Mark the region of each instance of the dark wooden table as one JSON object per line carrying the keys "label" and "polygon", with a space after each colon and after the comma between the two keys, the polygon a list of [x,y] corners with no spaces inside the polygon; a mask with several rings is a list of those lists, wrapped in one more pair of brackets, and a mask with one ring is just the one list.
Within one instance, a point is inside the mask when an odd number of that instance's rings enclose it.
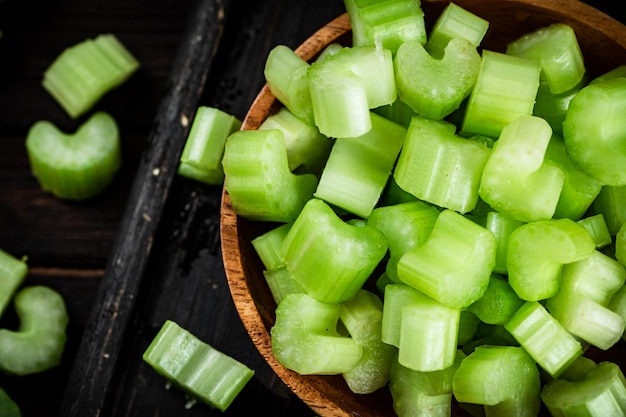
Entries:
{"label": "dark wooden table", "polygon": [[[149,135],[153,132],[160,103],[171,86],[171,71],[197,5],[194,0],[76,0],[72,1],[4,0],[0,5],[0,146],[0,248],[16,256],[28,256],[30,269],[25,285],[45,284],[59,291],[65,298],[70,315],[69,340],[60,366],[41,374],[22,377],[0,376],[0,385],[19,403],[25,417],[60,415],[72,368],[117,236],[129,232],[121,227],[131,189]],[[140,359],[143,351],[165,319],[173,319],[207,342],[252,367],[257,374],[225,415],[302,416],[313,415],[275,376],[253,346],[239,320],[230,297],[221,262],[219,242],[219,207],[221,190],[174,176],[146,269],[141,298],[135,301],[128,333],[113,375],[116,388],[99,415],[124,416],[223,415],[201,404],[184,411],[185,398],[179,391],[165,389],[165,381]],[[123,142],[124,166],[112,185],[96,199],[79,203],[63,202],[42,191],[30,173],[24,145],[27,129],[37,120],[48,119],[65,131],[73,131],[83,119],[71,120],[39,85],[45,68],[66,47],[98,34],[113,32],[141,62],[141,69],[124,85],[105,96],[95,108],[110,112],[119,123]],[[224,31],[197,104],[218,107],[242,119],[263,83],[263,67],[268,51],[278,43],[296,47],[320,26],[344,11],[342,0],[241,0],[227,4]],[[614,1],[589,2],[622,21],[626,18],[624,6]],[[10,310],[0,321],[3,327],[15,326],[17,320]]]}

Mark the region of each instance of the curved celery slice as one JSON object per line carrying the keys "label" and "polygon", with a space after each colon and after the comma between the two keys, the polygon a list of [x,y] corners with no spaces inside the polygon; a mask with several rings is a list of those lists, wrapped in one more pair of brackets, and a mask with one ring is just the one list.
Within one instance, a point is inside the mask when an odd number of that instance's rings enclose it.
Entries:
{"label": "curved celery slice", "polygon": [[11,300],[14,294],[23,282],[28,272],[28,266],[25,258],[21,259],[18,259],[7,252],[0,249],[0,316],[5,311]]}
{"label": "curved celery slice", "polygon": [[468,307],[468,310],[473,313],[483,322],[488,324],[503,325],[524,303],[515,292],[504,278],[494,275],[489,279],[489,284],[482,297]]}
{"label": "curved celery slice", "polygon": [[489,26],[489,22],[481,17],[461,7],[454,3],[450,3],[439,16],[432,28],[428,37],[426,48],[434,57],[439,57],[443,55],[445,48],[451,39],[458,38],[465,39],[475,48],[479,46],[487,31]]}
{"label": "curved celery slice", "polygon": [[60,198],[72,200],[82,200],[90,198],[100,193],[112,181],[122,162],[121,147],[117,123],[108,113],[96,112],[72,134],[65,134],[49,121],[38,121],[29,129],[26,140],[26,147],[33,174],[38,180],[42,188]]}
{"label": "curved celery slice", "polygon": [[580,219],[577,223],[584,227],[592,237],[597,248],[602,248],[612,243],[613,240],[603,215],[601,214],[596,214]]}

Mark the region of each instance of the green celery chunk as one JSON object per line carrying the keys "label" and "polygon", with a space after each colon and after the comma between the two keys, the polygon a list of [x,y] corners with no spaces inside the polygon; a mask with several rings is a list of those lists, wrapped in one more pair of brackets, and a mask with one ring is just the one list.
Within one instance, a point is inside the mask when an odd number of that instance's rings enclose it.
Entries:
{"label": "green celery chunk", "polygon": [[372,112],[371,117],[371,129],[362,136],[353,138],[336,138],[326,164],[323,170],[314,196],[334,206],[338,207],[363,218],[367,218],[378,202],[386,185],[406,136],[406,129],[402,126]]}
{"label": "green celery chunk", "polygon": [[542,70],[542,77],[546,79],[552,93],[557,94],[570,90],[580,83],[586,72],[583,55],[573,28],[566,23],[555,23],[538,29],[511,42],[507,46],[505,53],[516,56],[536,60],[540,63]]}
{"label": "green celery chunk", "polygon": [[276,269],[284,266],[284,262],[282,258],[280,247],[291,226],[292,225],[288,223],[277,226],[270,230],[265,232],[251,240],[252,245],[264,266],[268,270]]}
{"label": "green celery chunk", "polygon": [[496,240],[496,260],[493,272],[500,274],[507,274],[507,263],[508,241],[510,234],[516,229],[524,223],[518,220],[512,218],[500,212],[494,211],[489,211],[486,216],[485,224],[485,228],[493,233]]}
{"label": "green celery chunk", "polygon": [[550,219],[524,224],[511,233],[508,244],[507,265],[509,282],[520,298],[530,301],[536,301],[553,297],[559,291],[560,277],[563,265],[583,259],[591,255],[595,250],[595,244],[586,229],[570,219]]}
{"label": "green celery chunk", "polygon": [[85,200],[101,193],[110,183],[121,166],[122,160],[121,147],[118,127],[116,121],[108,113],[96,112],[72,134],[61,132],[53,123],[46,121],[37,121],[28,131],[25,145],[32,171],[43,190],[50,192],[58,198],[72,200]]}
{"label": "green celery chunk", "polygon": [[617,78],[609,80],[590,84],[582,88],[570,102],[567,114],[563,124],[563,136],[568,153],[573,161],[584,171],[604,184],[614,186],[626,185],[626,171],[622,169],[626,161],[626,122],[622,116],[626,110],[626,78]]}
{"label": "green celery chunk", "polygon": [[582,380],[595,368],[597,364],[591,359],[584,356],[580,356],[564,371],[560,374],[558,378],[569,381],[578,381]]}
{"label": "green celery chunk", "polygon": [[223,183],[224,177],[222,161],[226,139],[234,132],[240,129],[241,121],[234,116],[212,107],[204,106],[198,106],[182,152],[178,169],[178,174],[204,183],[216,185]]}
{"label": "green celery chunk", "polygon": [[605,220],[603,214],[596,214],[580,219],[577,223],[584,227],[589,233],[592,237],[597,248],[602,248],[612,243],[612,237],[609,231]]}
{"label": "green celery chunk", "polygon": [[19,259],[15,257],[7,252],[0,249],[0,316],[3,314],[17,290],[23,282],[28,272],[28,267],[26,258]]}
{"label": "green celery chunk", "polygon": [[590,210],[591,214],[602,214],[607,225],[610,235],[615,236],[623,224],[626,223],[626,186],[612,186],[604,185],[601,189],[598,195],[592,204]]}
{"label": "green celery chunk", "polygon": [[244,130],[233,133],[226,142],[224,156],[222,163],[225,175],[224,187],[229,194],[233,207],[237,214],[248,219],[264,221],[289,222],[293,221],[307,202],[312,196],[318,180],[313,174],[298,175],[289,171],[286,147],[282,132],[276,130]]}
{"label": "green celery chunk", "polygon": [[626,266],[626,226],[622,225],[619,229],[615,237],[615,257],[621,264]]}
{"label": "green celery chunk", "polygon": [[560,417],[591,417],[622,416],[626,414],[626,380],[618,365],[611,362],[605,361],[600,363],[582,380],[573,382],[562,379],[555,379],[547,383],[541,391],[541,398],[552,415]]}
{"label": "green celery chunk", "polygon": [[13,375],[27,375],[41,372],[51,369],[59,364],[64,351],[67,338],[66,330],[69,318],[63,298],[58,292],[46,286],[38,285],[23,288],[17,292],[14,298],[14,306],[20,322],[18,330],[0,329],[0,370],[5,373]]}
{"label": "green celery chunk", "polygon": [[[612,311],[618,314],[626,323],[626,286],[622,286],[622,288],[618,289],[612,297],[607,307]],[[626,341],[626,332],[622,336],[622,340]]]}
{"label": "green celery chunk", "polygon": [[569,367],[583,352],[581,344],[553,317],[543,305],[535,301],[528,301],[514,314],[504,326],[536,362],[552,377],[557,377]]}
{"label": "green celery chunk", "polygon": [[344,46],[337,42],[333,42],[329,44],[323,49],[315,60],[316,61],[320,61],[340,51]]}
{"label": "green celery chunk", "polygon": [[491,151],[490,147],[479,138],[466,139],[456,135],[453,130],[454,126],[450,122],[434,120],[419,116],[414,116],[407,132],[405,141],[392,176],[399,187],[418,198],[436,205],[463,213],[473,210],[477,203],[482,173]]}
{"label": "green celery chunk", "polygon": [[453,378],[453,394],[459,402],[484,405],[486,417],[535,417],[539,414],[541,386],[539,372],[533,360],[523,348],[510,346],[481,346],[463,359]]}
{"label": "green celery chunk", "polygon": [[470,342],[474,337],[479,324],[481,321],[475,314],[470,311],[466,309],[461,311],[459,323],[458,339],[457,342],[460,347]]}
{"label": "green celery chunk", "polygon": [[452,210],[444,210],[438,217],[429,237],[425,243],[405,253],[400,259],[397,266],[400,280],[447,306],[458,308],[467,307],[482,296],[488,285],[495,262],[496,243],[492,233]]}
{"label": "green celery chunk", "polygon": [[462,101],[468,97],[477,78],[481,65],[481,58],[474,45],[464,39],[452,39],[446,46],[443,56],[439,58],[432,57],[420,42],[405,42],[399,48],[394,59],[395,74],[398,96],[415,112],[426,117],[439,120],[449,115],[460,107]]}
{"label": "green celery chunk", "polygon": [[379,206],[387,206],[409,202],[418,201],[419,200],[413,195],[400,188],[395,180],[392,175],[388,180],[384,190],[379,201]]}
{"label": "green celery chunk", "polygon": [[562,124],[566,117],[570,102],[580,89],[589,82],[585,77],[578,85],[571,89],[562,93],[556,94],[551,92],[547,81],[542,78],[538,89],[532,114],[546,120],[550,125],[556,134],[563,135]]}
{"label": "green celery chunk", "polygon": [[363,353],[363,349],[356,341],[349,337],[340,335],[337,330],[337,325],[340,315],[340,305],[322,303],[303,293],[287,295],[276,308],[276,321],[271,329],[272,351],[277,360],[285,367],[295,371],[302,375],[313,374],[325,375],[330,374],[342,374],[351,371],[359,362]]}
{"label": "green celery chunk", "polygon": [[388,105],[381,106],[371,110],[375,113],[380,115],[385,118],[395,122],[407,128],[408,128],[412,118],[416,113],[405,103],[401,99],[397,98],[394,102]]}
{"label": "green celery chunk", "polygon": [[506,346],[520,346],[519,343],[503,325],[492,325],[484,323],[478,319],[474,333],[471,339],[460,345],[463,351],[466,355],[471,353],[478,347],[487,345]]}
{"label": "green celery chunk", "polygon": [[305,291],[300,284],[294,280],[290,273],[285,266],[277,268],[263,271],[263,274],[275,302],[278,305],[283,298],[292,293],[301,293]]}
{"label": "green celery chunk", "polygon": [[20,417],[22,416],[20,408],[6,392],[6,391],[0,388],[0,415],[4,417]]}
{"label": "green celery chunk", "polygon": [[481,135],[496,138],[500,135],[502,128],[521,116],[532,114],[539,83],[541,68],[535,61],[487,50],[483,50],[482,55],[481,67],[467,104],[461,127],[461,132],[464,136]]}
{"label": "green celery chunk", "polygon": [[467,40],[475,48],[479,46],[487,31],[489,26],[489,22],[481,17],[465,9],[454,3],[450,3],[439,16],[435,22],[429,34],[426,46],[426,49],[435,57],[439,57],[443,55],[444,51],[450,40],[459,38]]}
{"label": "green celery chunk", "polygon": [[148,364],[159,374],[194,399],[204,402],[210,406],[223,412],[227,409],[254,375],[254,371],[242,363],[202,341],[190,332],[171,320],[166,320],[161,328],[143,354],[142,359]]}
{"label": "green celery chunk", "polygon": [[88,39],[67,48],[61,52],[44,72],[42,85],[72,118],[77,118],[90,110],[101,97],[111,90],[125,82],[139,67],[139,63],[113,34],[102,34],[93,39]]}
{"label": "green celery chunk", "polygon": [[473,313],[484,323],[496,325],[504,325],[510,318],[524,303],[518,296],[509,284],[506,279],[493,274],[489,281],[489,284],[482,297],[469,306],[468,310]]}
{"label": "green celery chunk", "polygon": [[281,246],[281,253],[286,266],[295,281],[299,283],[309,295],[321,302],[330,303],[340,303],[351,299],[363,285],[387,252],[387,244],[383,233],[367,225],[352,225],[342,220],[324,201],[315,198],[308,201],[290,229]]}

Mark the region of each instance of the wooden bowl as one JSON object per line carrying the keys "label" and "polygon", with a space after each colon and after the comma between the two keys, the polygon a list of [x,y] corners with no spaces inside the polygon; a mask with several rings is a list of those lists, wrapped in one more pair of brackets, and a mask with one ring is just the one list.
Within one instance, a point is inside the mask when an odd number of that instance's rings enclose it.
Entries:
{"label": "wooden bowl", "polygon": [[[351,393],[341,376],[302,376],[283,367],[274,357],[271,350],[270,329],[274,322],[274,310],[276,306],[262,274],[263,267],[249,241],[272,226],[266,224],[250,222],[237,216],[233,210],[228,194],[224,191],[221,209],[221,233],[223,258],[226,274],[234,302],[243,323],[255,345],[276,373],[292,391],[321,416],[381,416],[394,415],[391,403],[391,396],[386,388],[369,395],[358,395]],[[586,60],[586,65],[592,77],[626,62],[626,27],[598,10],[576,0],[455,0],[456,4],[490,21],[489,30],[481,46],[485,49],[503,52],[507,43],[523,34],[552,23],[560,22],[570,24],[577,34],[580,45]],[[327,24],[295,50],[306,60],[311,60],[328,44],[336,41],[349,46],[351,39],[350,24],[348,16],[344,14]],[[250,109],[243,123],[242,129],[257,129],[266,117],[281,107],[266,85],[260,92]],[[626,365],[626,350],[624,342],[620,342],[608,352],[588,351],[595,360],[605,358],[622,366]],[[425,13],[428,28],[449,2],[445,0],[422,0],[422,7]],[[453,404],[453,416],[467,416],[462,409]]]}

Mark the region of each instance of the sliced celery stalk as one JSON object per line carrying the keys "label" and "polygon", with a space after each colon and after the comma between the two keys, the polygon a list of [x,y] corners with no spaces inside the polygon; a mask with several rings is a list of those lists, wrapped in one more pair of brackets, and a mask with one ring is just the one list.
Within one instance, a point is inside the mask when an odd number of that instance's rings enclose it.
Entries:
{"label": "sliced celery stalk", "polygon": [[281,266],[281,267],[269,270],[264,270],[263,274],[275,302],[278,305],[283,298],[292,293],[301,293],[305,291],[300,284],[294,280],[290,273],[285,266]]}
{"label": "sliced celery stalk", "polygon": [[[608,304],[608,308],[622,317],[623,320],[626,321],[626,286],[622,286],[613,296]],[[626,332],[622,336],[622,340],[626,340]]]}
{"label": "sliced celery stalk", "polygon": [[375,113],[380,115],[385,118],[395,122],[407,128],[408,128],[412,117],[417,114],[405,103],[401,99],[397,98],[394,102],[388,105],[381,106],[371,110]]}
{"label": "sliced celery stalk", "polygon": [[277,226],[269,231],[265,232],[251,240],[252,245],[263,264],[267,270],[272,270],[284,266],[284,262],[282,258],[280,247],[291,226],[292,225],[288,223]]}
{"label": "sliced celery stalk", "polygon": [[457,342],[459,346],[463,346],[472,340],[476,334],[477,327],[481,321],[475,314],[468,310],[462,310],[460,315],[459,326],[458,338]]}
{"label": "sliced celery stalk", "polygon": [[171,320],[167,319],[142,356],[143,360],[151,366],[154,370],[194,399],[199,400],[223,412],[227,409],[254,375],[254,371],[235,359],[199,339],[194,335]]}
{"label": "sliced celery stalk", "polygon": [[623,224],[626,223],[626,186],[609,186],[605,185],[601,189],[598,195],[591,205],[591,214],[602,214],[607,225],[610,235],[615,236]]}
{"label": "sliced celery stalk", "polygon": [[475,48],[479,46],[487,31],[489,26],[489,22],[481,17],[461,7],[454,3],[450,3],[439,16],[435,22],[429,34],[426,46],[426,48],[434,57],[438,57],[442,56],[446,47],[451,40],[460,38],[468,41]]}
{"label": "sliced celery stalk", "polygon": [[468,310],[473,313],[483,322],[488,324],[501,325],[505,324],[510,318],[524,303],[518,296],[505,279],[494,274],[489,280],[489,284],[482,297],[468,307]]}
{"label": "sliced celery stalk", "polygon": [[588,83],[588,79],[584,78],[578,85],[571,89],[562,93],[556,94],[552,93],[546,79],[541,79],[533,109],[533,114],[542,118],[548,122],[556,134],[563,135],[562,124],[565,119],[570,102],[580,89]]}
{"label": "sliced celery stalk", "polygon": [[494,211],[489,211],[486,216],[485,224],[485,228],[493,233],[496,240],[497,247],[496,254],[496,262],[494,268],[494,273],[507,274],[507,262],[508,240],[511,233],[524,223],[518,220],[516,220],[500,212]]}
{"label": "sliced celery stalk", "polygon": [[560,374],[559,379],[570,381],[578,381],[582,380],[595,368],[597,364],[591,359],[584,356],[580,356],[562,373]]}
{"label": "sliced celery stalk", "polygon": [[619,229],[615,237],[615,257],[622,265],[626,266],[626,226],[622,225]]}
{"label": "sliced celery stalk", "polygon": [[3,314],[17,290],[23,282],[28,272],[28,267],[26,258],[19,259],[5,251],[0,249],[0,316]]}
{"label": "sliced celery stalk", "polygon": [[597,248],[602,248],[612,243],[612,237],[609,231],[605,220],[603,214],[595,214],[578,220],[578,223],[586,229],[592,237]]}

